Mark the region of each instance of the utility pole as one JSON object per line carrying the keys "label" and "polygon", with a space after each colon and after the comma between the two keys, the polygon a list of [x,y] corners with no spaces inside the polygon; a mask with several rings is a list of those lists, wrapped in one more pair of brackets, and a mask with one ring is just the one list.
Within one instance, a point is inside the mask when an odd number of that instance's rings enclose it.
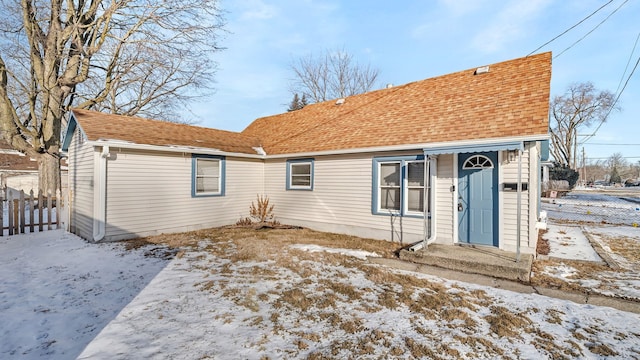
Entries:
{"label": "utility pole", "polygon": [[578,168],[577,157],[577,151],[578,139],[577,128],[575,128],[574,131],[574,137],[573,142],[574,140],[573,149],[573,166],[571,166],[569,167],[575,170],[579,169]]}
{"label": "utility pole", "polygon": [[587,182],[587,177],[586,162],[586,158],[584,146],[582,148],[582,165],[584,174],[583,181],[583,185],[586,186]]}

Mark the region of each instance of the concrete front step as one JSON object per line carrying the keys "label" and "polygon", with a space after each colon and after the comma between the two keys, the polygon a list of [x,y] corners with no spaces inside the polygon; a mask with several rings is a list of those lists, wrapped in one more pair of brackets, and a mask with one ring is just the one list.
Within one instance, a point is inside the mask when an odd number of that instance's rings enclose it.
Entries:
{"label": "concrete front step", "polygon": [[469,273],[486,275],[504,279],[520,281],[526,283],[530,283],[530,275],[533,258],[532,254],[521,254],[518,262],[516,254],[489,247],[484,247],[449,245],[433,244],[417,251],[401,250],[399,255],[401,260],[409,261],[420,264],[424,264]]}

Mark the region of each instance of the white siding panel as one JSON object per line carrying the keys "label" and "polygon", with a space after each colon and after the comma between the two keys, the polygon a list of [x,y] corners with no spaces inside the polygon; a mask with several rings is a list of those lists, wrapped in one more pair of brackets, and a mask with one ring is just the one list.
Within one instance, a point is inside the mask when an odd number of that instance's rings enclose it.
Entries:
{"label": "white siding panel", "polygon": [[[529,253],[535,251],[535,240],[530,239],[531,234],[531,230],[530,226],[532,213],[529,208],[531,196],[531,192],[537,192],[537,185],[537,181],[530,182],[532,165],[536,163],[536,159],[531,159],[532,156],[537,156],[537,153],[530,151],[532,145],[528,144],[525,149],[522,155],[521,171],[521,179],[522,183],[528,183],[528,191],[522,191],[521,200],[520,241],[521,251]],[[500,248],[508,251],[515,251],[517,247],[517,192],[513,191],[502,191],[501,215],[503,223],[503,237],[501,240]],[[518,179],[518,169],[519,165],[517,160],[510,162],[506,161],[508,153],[504,152],[502,164],[501,168],[502,172],[502,183],[515,183]]]}
{"label": "white siding panel", "polygon": [[314,158],[314,190],[286,190],[286,159],[268,160],[265,164],[265,192],[270,198],[275,206],[275,213],[280,222],[313,228],[319,230],[341,232],[362,236],[395,241],[412,242],[423,238],[423,219],[407,217],[403,218],[372,214],[372,159],[377,156],[396,156],[421,154],[415,152],[403,153],[374,153],[354,155],[330,156],[318,156]]}
{"label": "white siding panel", "polygon": [[263,190],[262,178],[263,166],[262,161],[226,157],[225,196],[192,198],[191,194],[192,154],[149,152],[111,149],[112,156],[108,162],[107,199],[107,240],[115,240],[161,233],[167,233],[233,224],[242,217],[248,216],[249,206]]}
{"label": "white siding panel", "polygon": [[436,194],[436,214],[436,241],[439,243],[450,244],[454,242],[454,234],[453,230],[454,226],[453,212],[454,206],[454,192],[451,191],[453,186],[457,186],[457,179],[454,178],[454,156],[450,155],[440,155],[437,159],[437,178],[435,186]]}
{"label": "white siding panel", "polygon": [[94,147],[86,145],[83,134],[77,128],[74,133],[68,150],[69,156],[68,171],[70,195],[70,232],[88,240],[92,240],[93,236],[93,226],[94,170]]}

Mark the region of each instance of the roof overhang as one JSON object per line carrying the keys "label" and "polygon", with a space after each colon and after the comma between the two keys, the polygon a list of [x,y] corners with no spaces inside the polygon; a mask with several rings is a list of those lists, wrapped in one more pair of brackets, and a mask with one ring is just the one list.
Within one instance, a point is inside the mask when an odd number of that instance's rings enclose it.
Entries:
{"label": "roof overhang", "polygon": [[65,152],[68,151],[69,145],[70,147],[71,140],[78,124],[72,109],[70,112],[69,118],[65,132],[65,134],[62,140],[62,142],[61,151]]}
{"label": "roof overhang", "polygon": [[541,135],[501,138],[497,138],[477,140],[466,140],[438,143],[428,143],[408,144],[388,146],[333,150],[310,152],[267,155],[266,158],[270,159],[332,155],[352,154],[378,152],[401,151],[410,151],[423,150],[428,155],[434,155],[439,152],[432,151],[440,151],[439,154],[444,154],[458,152],[474,152],[474,149],[485,149],[479,151],[488,151],[505,150],[508,148],[515,149],[519,148],[514,146],[523,146],[524,142],[539,141],[545,140],[549,138],[549,134],[541,134]]}
{"label": "roof overhang", "polygon": [[186,146],[172,145],[169,146],[159,145],[139,144],[125,141],[111,140],[98,140],[96,141],[87,141],[87,144],[91,146],[98,147],[107,146],[111,148],[128,149],[135,150],[164,152],[185,153],[194,154],[217,155],[221,155],[233,157],[239,157],[259,159],[263,159],[264,155],[231,152],[227,152],[217,149]]}
{"label": "roof overhang", "polygon": [[508,142],[501,142],[482,144],[467,144],[465,145],[455,144],[447,146],[429,147],[423,149],[424,155],[458,154],[456,153],[468,153],[487,152],[509,150],[524,150],[524,141],[510,141]]}
{"label": "roof overhang", "polygon": [[[90,146],[99,147],[107,146],[111,148],[130,149],[136,150],[187,153],[214,155],[222,155],[236,157],[240,157],[262,159],[264,157],[262,148],[252,148],[257,154],[251,154],[230,152],[226,152],[218,149],[177,145],[162,145],[140,144],[132,142],[115,139],[97,139],[99,140],[85,142]],[[82,132],[82,128],[78,122],[73,111],[71,111],[65,134],[63,138],[61,150],[67,152],[71,142],[74,133],[77,127]]]}

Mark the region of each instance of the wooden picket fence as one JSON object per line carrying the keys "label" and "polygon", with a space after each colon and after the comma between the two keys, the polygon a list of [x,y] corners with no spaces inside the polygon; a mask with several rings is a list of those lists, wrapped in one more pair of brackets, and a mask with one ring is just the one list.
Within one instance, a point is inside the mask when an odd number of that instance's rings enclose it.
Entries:
{"label": "wooden picket fence", "polygon": [[5,236],[5,230],[8,230],[8,235],[30,233],[62,228],[60,222],[62,203],[62,197],[59,191],[55,194],[49,193],[45,196],[40,190],[35,197],[32,189],[27,196],[23,190],[19,191],[4,187],[0,195],[2,206],[2,211],[0,213],[0,224],[2,224],[2,231],[0,231],[0,236]]}

